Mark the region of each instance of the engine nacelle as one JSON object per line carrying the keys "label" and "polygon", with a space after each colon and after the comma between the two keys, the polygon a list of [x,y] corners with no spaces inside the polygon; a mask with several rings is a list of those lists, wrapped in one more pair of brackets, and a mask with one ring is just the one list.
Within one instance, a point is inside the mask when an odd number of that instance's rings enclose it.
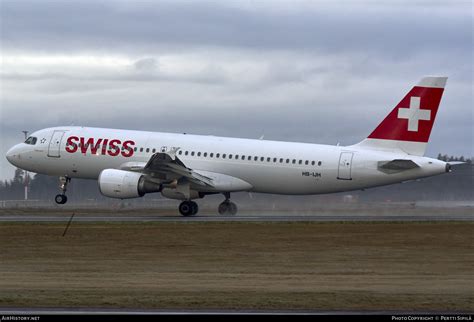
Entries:
{"label": "engine nacelle", "polygon": [[159,192],[162,188],[160,184],[146,180],[146,178],[143,174],[134,172],[114,169],[105,169],[100,174],[98,180],[99,189],[102,194],[107,197],[123,199],[141,197],[147,193],[155,192]]}

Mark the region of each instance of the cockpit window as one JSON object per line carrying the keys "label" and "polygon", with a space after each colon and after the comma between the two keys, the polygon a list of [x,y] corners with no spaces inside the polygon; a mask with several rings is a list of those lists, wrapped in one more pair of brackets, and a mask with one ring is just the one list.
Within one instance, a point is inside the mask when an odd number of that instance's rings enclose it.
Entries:
{"label": "cockpit window", "polygon": [[28,137],[26,141],[24,143],[32,145],[35,145],[37,141],[37,138],[35,137]]}

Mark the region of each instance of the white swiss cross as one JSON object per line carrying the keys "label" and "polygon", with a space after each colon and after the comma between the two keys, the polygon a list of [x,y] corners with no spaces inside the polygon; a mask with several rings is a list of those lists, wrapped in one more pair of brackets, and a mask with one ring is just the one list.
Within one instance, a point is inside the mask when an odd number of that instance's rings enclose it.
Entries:
{"label": "white swiss cross", "polygon": [[414,97],[414,96],[410,98],[410,108],[398,108],[398,119],[408,119],[408,131],[412,131],[417,132],[418,130],[418,126],[419,120],[430,120],[431,116],[431,110],[420,109],[420,97]]}

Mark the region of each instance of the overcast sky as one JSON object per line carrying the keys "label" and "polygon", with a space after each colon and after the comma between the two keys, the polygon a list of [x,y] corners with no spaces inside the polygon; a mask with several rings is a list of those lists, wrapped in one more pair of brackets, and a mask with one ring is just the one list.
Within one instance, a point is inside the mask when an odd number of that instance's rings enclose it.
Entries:
{"label": "overcast sky", "polygon": [[23,140],[22,130],[34,131],[42,128],[61,125],[77,125],[257,138],[264,134],[266,139],[349,145],[364,139],[415,83],[424,75],[440,75],[449,77],[447,86],[426,154],[435,157],[439,153],[473,156],[473,10],[471,1],[257,1],[66,1],[0,0],[1,26],[0,179],[10,178],[15,170],[3,157],[9,147]]}

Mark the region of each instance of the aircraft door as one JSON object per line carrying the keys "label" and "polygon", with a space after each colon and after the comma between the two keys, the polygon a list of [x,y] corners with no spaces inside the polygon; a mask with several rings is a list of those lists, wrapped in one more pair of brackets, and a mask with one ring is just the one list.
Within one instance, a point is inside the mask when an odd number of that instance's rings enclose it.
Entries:
{"label": "aircraft door", "polygon": [[339,161],[338,170],[338,175],[337,179],[342,180],[352,180],[351,173],[353,154],[353,152],[341,152]]}
{"label": "aircraft door", "polygon": [[65,131],[54,131],[48,147],[48,156],[51,157],[60,157],[60,152],[61,142],[63,137],[65,133]]}

